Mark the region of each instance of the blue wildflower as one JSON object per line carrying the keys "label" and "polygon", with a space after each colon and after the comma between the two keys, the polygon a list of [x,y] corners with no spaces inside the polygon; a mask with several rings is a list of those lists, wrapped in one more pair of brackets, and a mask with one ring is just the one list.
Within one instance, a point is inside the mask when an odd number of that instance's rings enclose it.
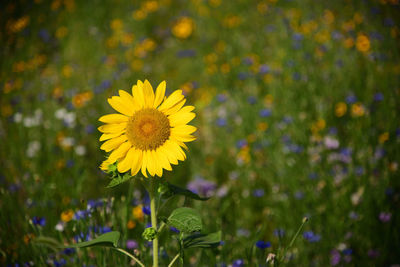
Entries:
{"label": "blue wildflower", "polygon": [[252,105],[256,103],[257,102],[257,98],[254,96],[249,96],[247,100],[248,100],[248,103]]}
{"label": "blue wildflower", "polygon": [[238,259],[234,261],[232,265],[232,267],[240,267],[245,266],[244,264],[244,260],[242,259]]}
{"label": "blue wildflower", "polygon": [[221,103],[226,101],[227,99],[227,98],[226,94],[218,94],[217,96],[217,100]]}
{"label": "blue wildflower", "polygon": [[100,233],[102,234],[107,233],[112,231],[110,227],[106,226],[104,226],[100,228]]}
{"label": "blue wildflower", "polygon": [[263,189],[255,189],[253,192],[253,196],[256,197],[260,197],[264,196],[265,193]]}
{"label": "blue wildflower", "polygon": [[264,64],[260,66],[259,69],[259,74],[266,74],[270,72],[270,67],[267,65]]}
{"label": "blue wildflower", "polygon": [[236,145],[238,149],[239,148],[240,149],[246,146],[248,145],[246,144],[248,144],[246,139],[242,139],[238,141],[237,141]]}
{"label": "blue wildflower", "polygon": [[55,267],[59,267],[63,266],[67,264],[67,261],[65,259],[61,258],[59,261],[55,260],[54,261],[54,265]]}
{"label": "blue wildflower", "polygon": [[271,116],[271,110],[269,109],[263,108],[265,109],[260,110],[259,115],[262,117],[267,117]]}
{"label": "blue wildflower", "polygon": [[250,75],[246,72],[240,72],[238,75],[238,79],[240,80],[244,80],[248,78]]}
{"label": "blue wildflower", "polygon": [[374,94],[374,101],[379,102],[379,101],[383,101],[384,100],[384,96],[383,93],[379,92],[378,92]]}
{"label": "blue wildflower", "polygon": [[63,254],[67,255],[71,255],[75,253],[76,251],[76,249],[74,248],[66,248],[63,250]]}
{"label": "blue wildflower", "polygon": [[222,118],[218,118],[216,122],[217,125],[221,127],[222,127],[227,125],[227,123],[226,119]]}
{"label": "blue wildflower", "polygon": [[181,50],[176,53],[176,55],[179,59],[180,58],[195,57],[196,55],[196,50],[190,49],[183,49],[185,50]]}
{"label": "blue wildflower", "polygon": [[351,255],[353,252],[354,251],[350,248],[346,248],[348,249],[345,249],[341,252],[345,255]]}
{"label": "blue wildflower", "polygon": [[177,228],[173,227],[170,227],[170,231],[174,232],[175,233],[180,233],[180,232]]}
{"label": "blue wildflower", "polygon": [[32,222],[34,225],[45,226],[46,222],[46,219],[43,217],[39,217],[35,216],[32,218]]}
{"label": "blue wildflower", "polygon": [[260,240],[256,242],[256,246],[261,249],[265,249],[271,247],[271,243],[269,241],[265,242],[265,241]]}
{"label": "blue wildflower", "polygon": [[304,239],[305,239],[311,243],[314,243],[320,241],[321,237],[320,235],[313,233],[315,232],[309,231],[307,231],[303,233],[303,235]]}
{"label": "blue wildflower", "polygon": [[274,235],[280,238],[284,236],[285,234],[285,230],[282,229],[282,228],[278,228],[274,230],[273,233]]}
{"label": "blue wildflower", "polygon": [[147,206],[143,206],[142,209],[143,213],[147,215],[151,215],[151,209]]}
{"label": "blue wildflower", "polygon": [[346,98],[347,105],[348,104],[352,104],[356,102],[357,101],[357,97],[353,94],[349,94]]}
{"label": "blue wildflower", "polygon": [[43,42],[47,42],[49,41],[51,36],[50,36],[49,32],[45,29],[40,29],[42,30],[39,30],[38,34],[40,38],[41,38]]}

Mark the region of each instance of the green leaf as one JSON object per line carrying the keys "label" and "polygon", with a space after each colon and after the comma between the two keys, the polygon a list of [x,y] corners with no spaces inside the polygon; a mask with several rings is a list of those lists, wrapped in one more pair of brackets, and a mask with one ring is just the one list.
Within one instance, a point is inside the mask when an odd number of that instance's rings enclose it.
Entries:
{"label": "green leaf", "polygon": [[189,233],[202,230],[202,221],[200,216],[198,212],[191,208],[184,207],[176,209],[175,209],[171,214],[167,220],[167,224],[176,228],[180,231],[185,233]]}
{"label": "green leaf", "polygon": [[165,188],[165,192],[164,195],[168,197],[175,195],[182,195],[184,196],[192,199],[204,201],[209,199],[209,197],[201,197],[197,194],[187,189],[179,187],[170,183],[166,182],[167,183],[163,184]]}
{"label": "green leaf", "polygon": [[112,231],[101,235],[94,239],[90,241],[81,242],[79,243],[66,246],[63,247],[66,248],[71,247],[76,248],[81,248],[90,247],[94,246],[117,247],[119,238],[120,238],[120,232],[116,231]]}
{"label": "green leaf", "polygon": [[111,182],[107,185],[107,188],[115,187],[116,186],[127,181],[133,177],[128,173],[126,173],[122,176],[120,175],[116,176],[118,177],[112,178]]}
{"label": "green leaf", "polygon": [[53,238],[49,237],[41,236],[35,237],[32,241],[33,244],[42,245],[46,246],[56,252],[62,245],[59,241]]}
{"label": "green leaf", "polygon": [[219,245],[221,241],[221,231],[219,231],[214,233],[208,234],[195,234],[187,237],[183,239],[184,247],[185,249],[190,248],[211,248],[215,247]]}

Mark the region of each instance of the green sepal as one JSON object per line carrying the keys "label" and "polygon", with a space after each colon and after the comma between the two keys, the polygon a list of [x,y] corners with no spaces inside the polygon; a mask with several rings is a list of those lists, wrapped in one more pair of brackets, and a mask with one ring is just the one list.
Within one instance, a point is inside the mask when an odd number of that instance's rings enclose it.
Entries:
{"label": "green sepal", "polygon": [[119,174],[111,180],[109,184],[108,183],[107,188],[111,188],[116,186],[127,181],[131,179],[133,177],[128,173],[124,173],[126,174]]}

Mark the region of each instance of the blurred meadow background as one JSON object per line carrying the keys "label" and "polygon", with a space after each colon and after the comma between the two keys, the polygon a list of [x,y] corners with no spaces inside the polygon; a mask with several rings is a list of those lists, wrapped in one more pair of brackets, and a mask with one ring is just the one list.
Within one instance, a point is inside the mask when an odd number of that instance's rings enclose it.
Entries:
{"label": "blurred meadow background", "polygon": [[[0,266],[131,266],[128,258],[107,249],[95,248],[87,250],[53,250],[34,242],[38,236],[51,237],[64,244],[87,240],[112,230],[122,231],[120,245],[143,259],[147,266],[151,261],[151,247],[140,236],[150,220],[148,197],[140,184],[134,180],[112,189],[105,188],[110,179],[98,167],[106,155],[100,150],[98,117],[113,112],[106,99],[121,90],[129,90],[137,80],[148,79],[154,87],[166,79],[168,93],[181,88],[197,114],[193,123],[198,129],[195,142],[188,144],[187,160],[175,167],[162,178],[211,199],[198,203],[181,197],[174,198],[174,206],[188,205],[201,211],[208,232],[222,230],[222,243],[217,249],[189,251],[184,266],[267,266],[266,259],[269,253],[275,254],[287,246],[305,216],[309,219],[293,246],[286,251],[285,266],[399,266],[400,262],[399,97],[400,90],[399,19],[400,4],[398,0],[339,0],[335,1],[293,0],[236,1],[206,0],[177,1],[169,0],[128,1],[20,0],[1,2],[0,7],[0,139]],[[177,252],[175,236],[164,235],[161,244],[161,266],[165,266]]]}

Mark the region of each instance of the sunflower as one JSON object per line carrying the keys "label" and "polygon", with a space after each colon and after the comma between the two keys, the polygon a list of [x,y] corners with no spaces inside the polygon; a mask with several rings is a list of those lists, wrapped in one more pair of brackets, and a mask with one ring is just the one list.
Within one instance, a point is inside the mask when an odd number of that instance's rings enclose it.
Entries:
{"label": "sunflower", "polygon": [[111,152],[108,157],[99,167],[106,172],[111,164],[117,163],[117,169],[121,174],[130,170],[132,176],[136,175],[140,169],[144,176],[148,177],[147,172],[152,176],[162,176],[163,169],[171,171],[171,164],[177,165],[179,161],[184,161],[186,156],[182,148],[188,149],[184,143],[196,140],[191,134],[196,131],[196,127],[187,124],[195,117],[194,106],[184,106],[186,100],[181,90],[176,90],[169,96],[165,98],[166,82],[161,82],[154,93],[152,86],[147,80],[143,82],[139,80],[132,88],[132,95],[123,90],[119,90],[119,96],[114,96],[108,99],[108,103],[119,113],[104,115],[98,120],[106,124],[101,126],[97,129],[103,133],[99,141],[105,141],[100,148],[107,152]]}

